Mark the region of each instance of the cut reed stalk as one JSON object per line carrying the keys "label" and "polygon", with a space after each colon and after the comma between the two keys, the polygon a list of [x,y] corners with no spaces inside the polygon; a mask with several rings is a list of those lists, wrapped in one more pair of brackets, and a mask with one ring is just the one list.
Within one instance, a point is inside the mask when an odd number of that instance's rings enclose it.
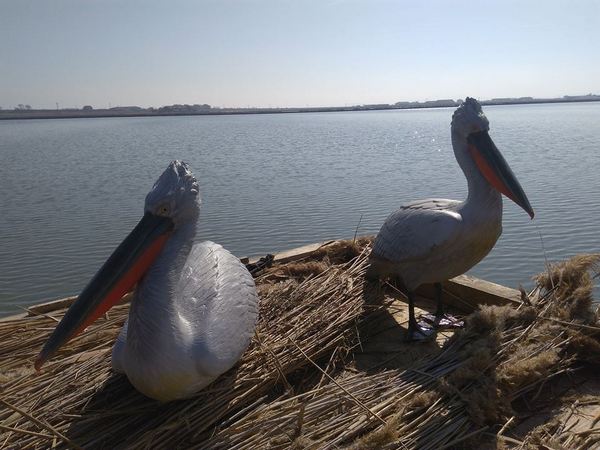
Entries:
{"label": "cut reed stalk", "polygon": [[596,316],[591,313],[594,270],[598,269],[600,255],[584,256],[551,267],[537,278],[538,287],[518,310],[511,307],[484,307],[467,318],[467,328],[456,333],[441,347],[401,370],[388,367],[403,349],[382,353],[378,363],[365,368],[356,359],[369,339],[385,339],[385,333],[367,333],[382,312],[396,313],[398,294],[392,284],[380,283],[381,302],[364,304],[370,288],[363,280],[368,264],[368,241],[359,239],[327,246],[306,259],[267,268],[255,279],[262,300],[256,337],[238,365],[191,399],[161,405],[138,394],[123,376],[113,375],[110,366],[110,349],[128,313],[128,305],[120,305],[61,350],[40,375],[34,372],[31,363],[63,311],[0,322],[0,442],[4,447],[45,448],[53,446],[95,448],[194,448],[271,449],[372,448],[433,449],[453,447],[473,448],[477,439],[502,439],[505,446],[549,442],[589,449],[600,438],[596,431],[573,433],[557,428],[544,428],[521,439],[507,436],[515,421],[512,403],[520,399],[535,401],[544,384],[588,361],[600,361]]}

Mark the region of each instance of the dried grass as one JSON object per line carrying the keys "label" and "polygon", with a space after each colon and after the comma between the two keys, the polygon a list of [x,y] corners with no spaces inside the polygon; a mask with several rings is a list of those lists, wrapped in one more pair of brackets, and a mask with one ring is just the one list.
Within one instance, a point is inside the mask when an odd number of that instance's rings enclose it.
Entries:
{"label": "dried grass", "polygon": [[[254,448],[287,448],[292,429],[297,429],[299,411],[302,419],[301,436],[312,445],[306,448],[389,448],[418,449],[477,448],[487,431],[511,422],[513,401],[532,397],[543,384],[590,358],[590,345],[583,345],[590,339],[597,343],[593,330],[598,325],[588,320],[588,329],[570,326],[582,317],[581,305],[592,285],[592,278],[588,272],[598,259],[584,256],[552,268],[550,274],[563,283],[561,289],[548,288],[542,283],[530,297],[537,299],[532,306],[522,306],[517,310],[510,307],[485,307],[468,317],[466,329],[455,334],[439,354],[407,370],[386,370],[373,374],[349,370],[336,377],[336,383],[329,383],[315,391],[261,405],[215,435],[208,445],[223,448],[249,449]],[[578,438],[577,443],[584,448],[591,448],[595,434]],[[500,445],[508,449],[521,441],[502,437]],[[553,313],[570,323],[551,323]],[[383,425],[372,415],[364,414],[365,408],[384,420]],[[552,442],[563,438],[554,436]],[[581,283],[578,287],[568,283]],[[351,399],[346,392],[354,394]]]}
{"label": "dried grass", "polygon": [[[34,374],[32,367],[33,359],[56,322],[48,317],[31,317],[0,323],[0,373],[4,379],[0,396],[9,405],[0,409],[0,421],[5,426],[0,437],[0,442],[7,446],[23,446],[33,448],[46,448],[53,442],[28,432],[43,432],[33,418],[50,425],[57,431],[51,437],[67,447],[72,441],[85,448],[102,447],[106,448],[180,446],[200,445],[219,421],[284,390],[291,393],[298,387],[291,385],[293,377],[310,365],[303,353],[317,360],[322,357],[330,357],[335,350],[341,355],[355,344],[355,325],[363,313],[362,288],[361,280],[367,264],[366,253],[346,264],[330,266],[319,275],[300,282],[287,281],[263,287],[259,322],[256,338],[238,366],[190,400],[161,404],[145,398],[136,392],[122,376],[112,375],[109,362],[112,344],[128,312],[127,304],[112,309],[108,319],[99,321],[80,337],[75,339],[49,363],[41,374]],[[16,407],[32,416],[27,417],[10,407]],[[257,284],[264,284],[259,276]],[[59,318],[63,311],[54,314]]]}
{"label": "dried grass", "polygon": [[552,305],[548,313],[557,318],[564,320],[576,320],[586,324],[596,321],[591,307],[593,299],[592,294],[594,286],[592,279],[592,273],[598,274],[600,270],[600,254],[577,255],[567,261],[550,265],[547,271],[535,276],[536,283],[547,292],[554,292],[555,301]]}
{"label": "dried grass", "polygon": [[284,264],[277,264],[263,271],[260,278],[262,282],[272,281],[274,280],[278,281],[291,278],[296,280],[300,280],[320,274],[332,265],[344,264],[359,256],[371,242],[373,238],[367,237],[361,237],[355,240],[351,240],[335,241],[324,245],[310,254],[309,256]]}
{"label": "dried grass", "polygon": [[262,301],[257,337],[239,365],[192,399],[162,405],[140,396],[123,377],[111,375],[109,359],[111,345],[127,313],[127,305],[121,306],[64,349],[42,374],[36,375],[29,366],[55,322],[51,317],[33,317],[0,323],[0,400],[0,446],[34,448],[81,446],[87,448],[227,448],[244,449],[391,448],[414,449],[477,448],[482,437],[497,436],[498,449],[551,444],[551,448],[592,448],[597,434],[572,436],[561,432],[560,427],[535,430],[522,442],[505,436],[515,399],[534,399],[541,385],[581,364],[597,363],[600,359],[600,329],[591,310],[592,270],[597,270],[600,256],[582,256],[555,266],[537,278],[539,286],[529,297],[532,305],[519,307],[485,307],[468,317],[466,328],[456,333],[438,352],[404,370],[363,371],[354,365],[353,350],[358,348],[358,334],[384,305],[364,307],[364,276],[367,266],[368,241],[341,243],[336,250],[324,249],[313,259],[268,268],[256,279]]}

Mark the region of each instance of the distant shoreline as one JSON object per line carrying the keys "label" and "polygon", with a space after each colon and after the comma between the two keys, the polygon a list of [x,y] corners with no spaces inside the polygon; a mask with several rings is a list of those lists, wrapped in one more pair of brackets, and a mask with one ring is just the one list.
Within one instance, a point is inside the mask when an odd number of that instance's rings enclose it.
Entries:
{"label": "distant shoreline", "polygon": [[[116,111],[109,109],[83,110],[70,109],[60,110],[0,110],[0,120],[47,119],[98,118],[117,117],[158,117],[181,116],[208,116],[231,115],[260,114],[282,114],[328,112],[369,111],[422,109],[457,107],[456,105],[444,104],[438,104],[434,102],[415,103],[403,105],[362,105],[342,107],[256,108],[213,108],[203,111],[188,111],[182,112],[176,111],[164,112],[156,110]],[[587,97],[520,100],[522,99],[493,100],[481,101],[482,106],[541,104],[562,103],[600,102],[600,96],[595,95]]]}

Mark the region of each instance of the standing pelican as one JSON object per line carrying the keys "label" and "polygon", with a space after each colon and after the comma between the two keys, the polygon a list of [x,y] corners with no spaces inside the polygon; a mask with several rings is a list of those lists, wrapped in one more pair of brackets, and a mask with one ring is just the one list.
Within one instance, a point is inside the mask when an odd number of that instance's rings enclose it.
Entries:
{"label": "standing pelican", "polygon": [[526,211],[533,220],[534,212],[524,192],[512,171],[488,134],[489,123],[479,103],[474,98],[468,98],[454,111],[451,127],[451,137],[455,156],[467,179],[468,185],[468,198],[464,201],[441,199],[426,199],[403,206],[388,217],[384,223],[375,240],[370,258],[371,266],[366,276],[372,279],[394,274],[400,277],[406,289],[409,302],[409,317],[408,340],[426,339],[434,330],[417,324],[414,312],[414,290],[423,283],[435,283],[437,302],[434,327],[448,322],[448,318],[444,316],[441,295],[441,282],[466,272],[484,258],[494,246],[502,231],[502,193]]}
{"label": "standing pelican", "polygon": [[133,385],[146,396],[162,401],[188,397],[207,385],[234,365],[247,347],[254,332],[258,311],[258,299],[253,279],[240,261],[220,245],[211,242],[193,243],[201,206],[198,183],[185,163],[173,160],[146,196],[144,216],[135,228],[117,248],[86,287],[57,326],[34,363],[37,370],[66,342],[82,331],[117,302],[137,283],[128,317],[112,350],[112,366],[115,371],[125,373]]}

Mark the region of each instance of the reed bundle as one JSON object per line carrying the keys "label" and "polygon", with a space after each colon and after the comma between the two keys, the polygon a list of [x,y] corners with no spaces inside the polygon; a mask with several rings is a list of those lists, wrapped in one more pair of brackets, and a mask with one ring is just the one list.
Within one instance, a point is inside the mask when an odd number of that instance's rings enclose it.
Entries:
{"label": "reed bundle", "polygon": [[568,372],[584,362],[600,362],[599,326],[591,310],[593,285],[589,270],[597,270],[600,255],[584,255],[551,267],[548,272],[537,276],[538,287],[520,308],[502,307],[484,307],[467,318],[467,327],[453,336],[438,355],[407,370],[387,370],[372,374],[347,370],[326,385],[297,396],[285,397],[257,407],[213,436],[208,447],[237,449],[268,448],[436,449],[453,448],[480,448],[481,440],[493,438],[499,448],[595,448],[600,442],[600,432],[558,433],[562,428],[555,423],[550,434],[544,424],[519,440],[503,435],[507,428],[500,425],[513,421],[512,403],[527,396],[554,377]]}
{"label": "reed bundle", "polygon": [[[586,362],[600,361],[599,329],[591,309],[592,280],[589,271],[597,267],[600,256],[583,257],[552,268],[538,278],[538,286],[521,307],[485,307],[468,317],[466,328],[453,335],[440,351],[404,370],[363,371],[355,365],[355,353],[360,351],[359,333],[386,307],[386,303],[365,305],[368,242],[344,244],[307,260],[272,267],[256,279],[262,305],[256,337],[238,365],[192,399],[163,404],[147,399],[135,391],[124,376],[111,374],[110,349],[127,313],[128,305],[120,305],[74,340],[37,375],[31,363],[63,311],[0,323],[0,446],[15,448],[79,447],[86,448],[417,448],[469,448],[476,439],[493,437],[509,447],[513,441],[525,446],[541,438],[533,432],[522,440],[504,438],[509,427],[501,427],[513,416],[512,402],[530,395],[547,381]],[[574,443],[590,449],[599,434],[552,437],[568,445]]]}
{"label": "reed bundle", "polygon": [[317,359],[347,345],[351,346],[356,320],[362,315],[361,280],[367,263],[365,254],[349,263],[331,266],[319,276],[307,278],[299,283],[291,278],[274,284],[257,281],[261,295],[260,322],[257,329],[256,338],[238,366],[190,400],[162,404],[146,399],[131,387],[125,377],[112,375],[110,367],[110,351],[115,338],[126,317],[127,304],[111,310],[109,318],[98,322],[82,335],[74,340],[37,375],[31,367],[32,361],[62,312],[53,317],[29,317],[0,324],[0,369],[3,383],[0,398],[1,445],[45,448],[54,442],[73,447],[154,447],[198,444],[205,440],[205,435],[221,419],[264,399],[275,386],[290,387],[286,377],[308,365],[305,354]]}

